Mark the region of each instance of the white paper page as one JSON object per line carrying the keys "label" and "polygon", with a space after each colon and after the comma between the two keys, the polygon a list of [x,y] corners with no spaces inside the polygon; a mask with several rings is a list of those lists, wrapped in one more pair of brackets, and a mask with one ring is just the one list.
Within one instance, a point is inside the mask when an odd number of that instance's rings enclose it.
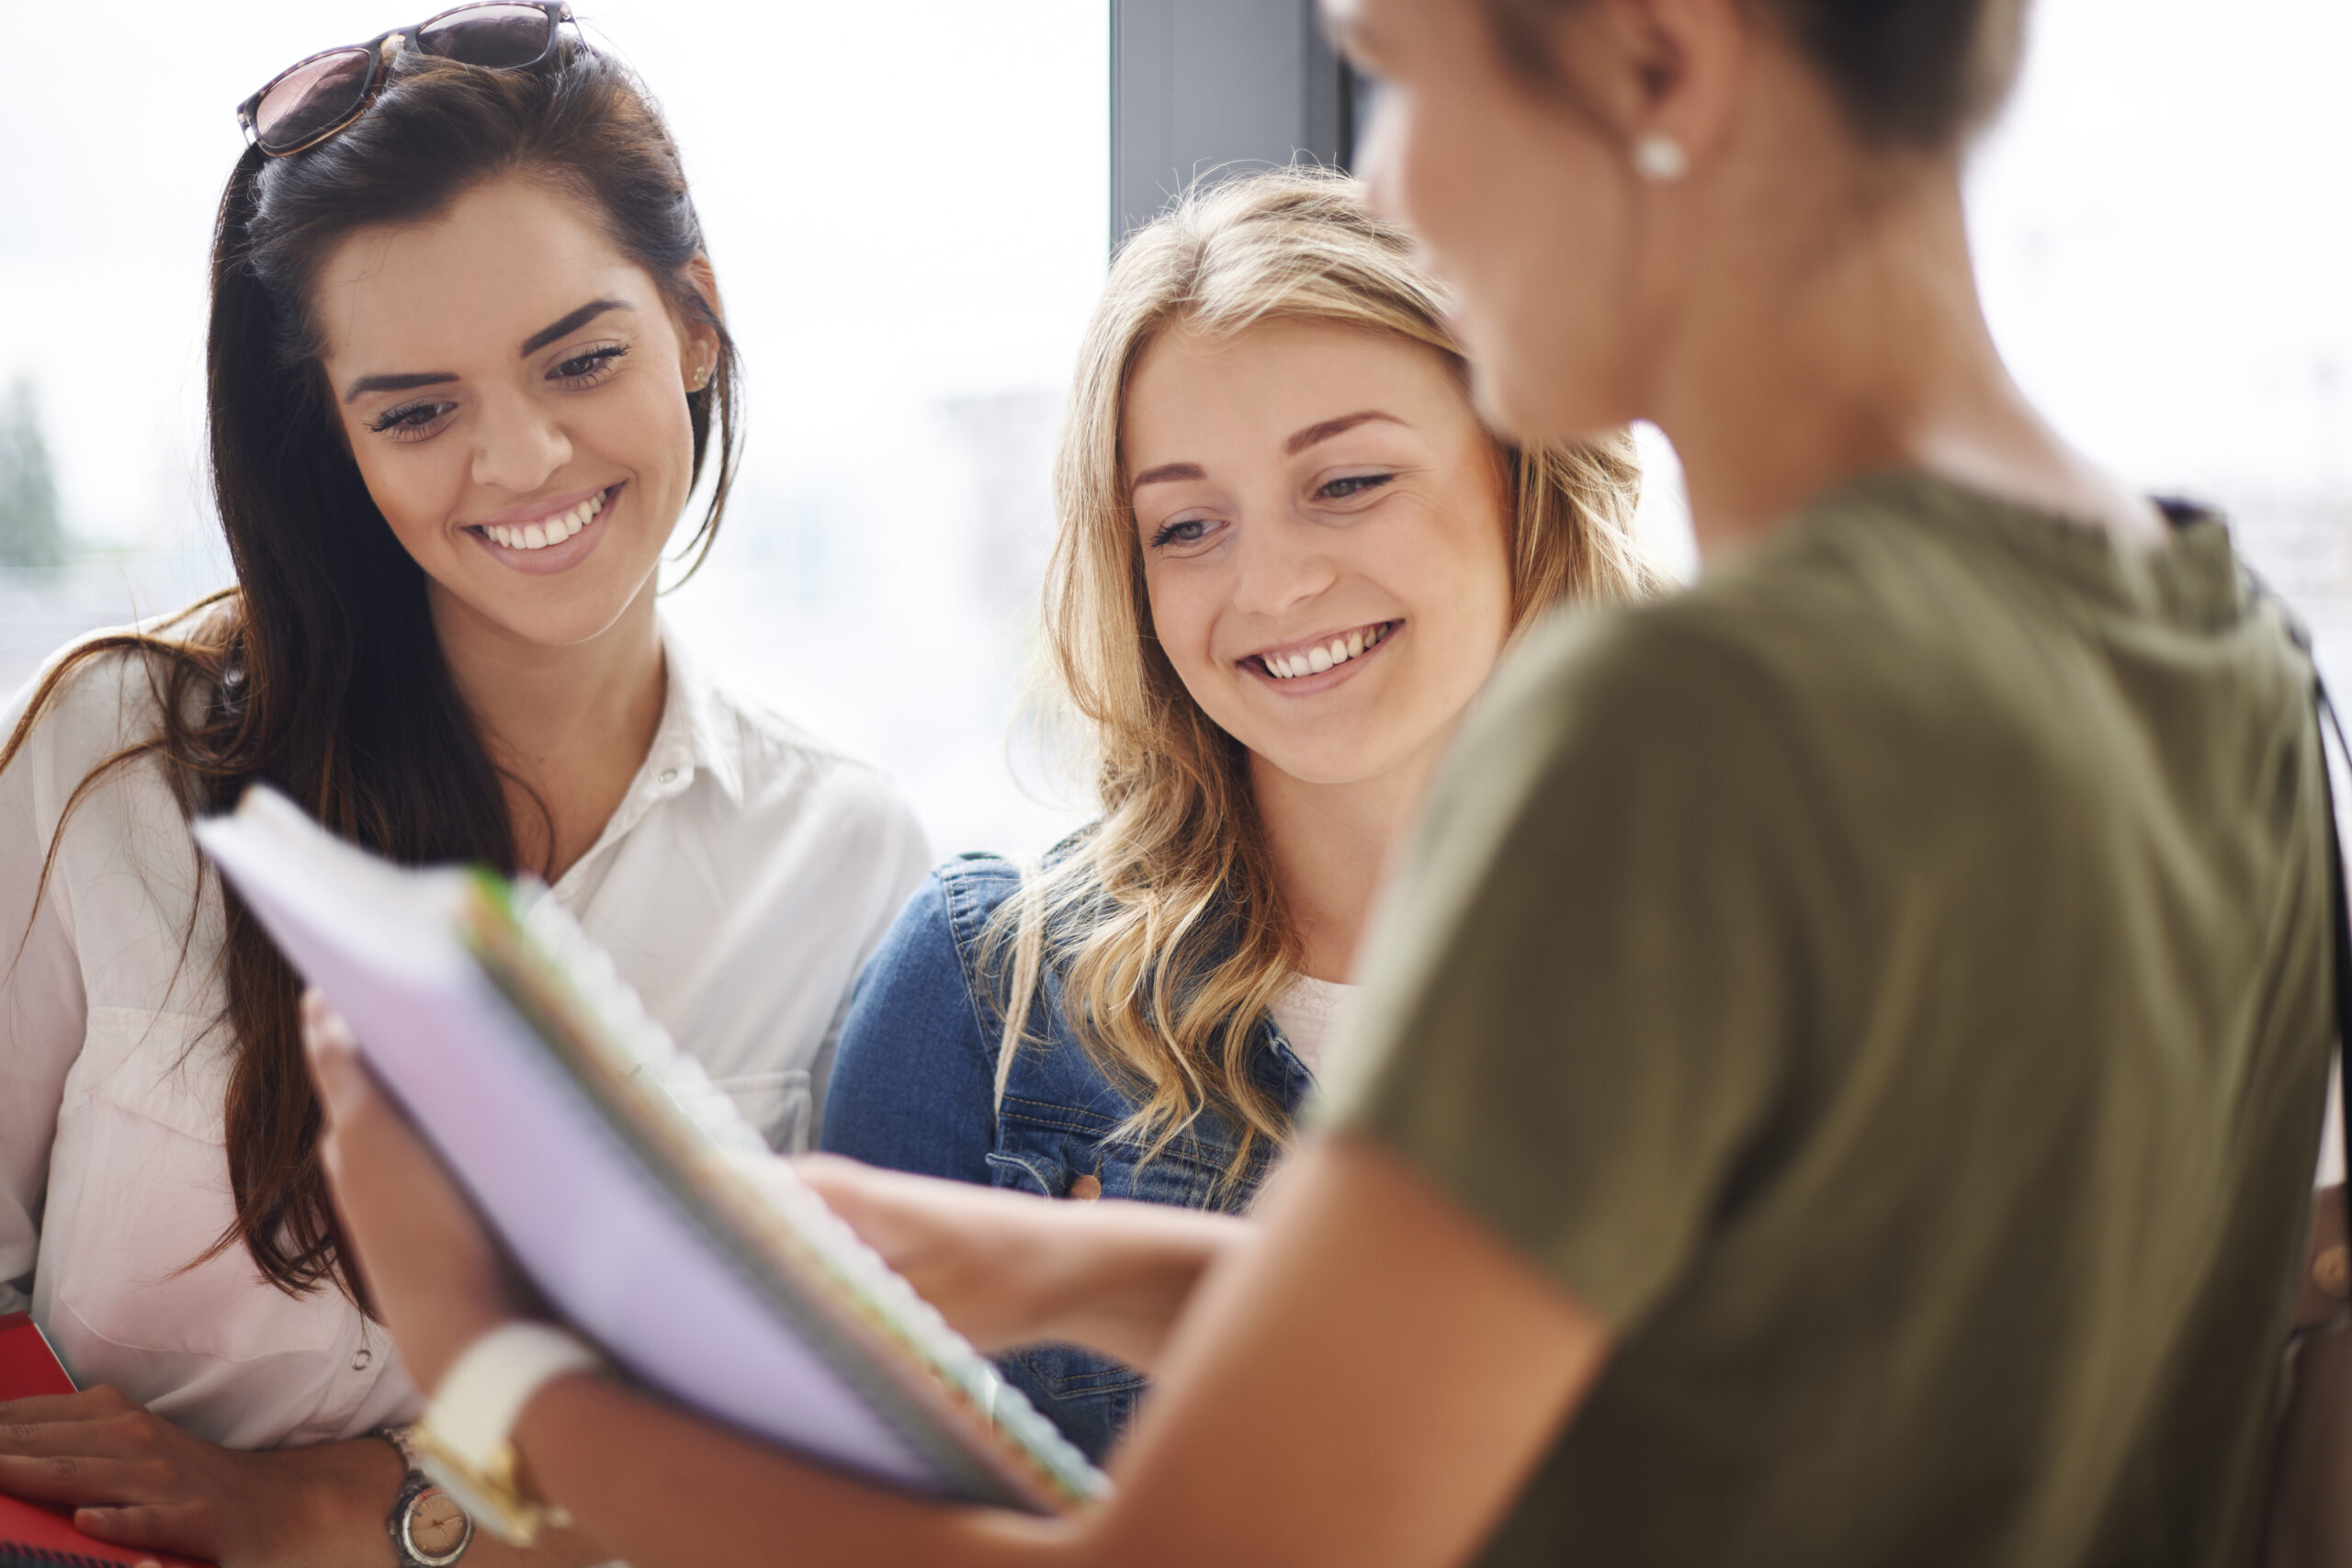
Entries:
{"label": "white paper page", "polygon": [[[666,1194],[637,1174],[632,1157],[464,950],[452,920],[463,894],[462,874],[402,874],[339,844],[282,801],[197,825],[198,836],[297,967],[350,1022],[369,1065],[433,1144],[534,1282],[569,1318],[636,1377],[705,1413],[832,1462],[918,1490],[944,1489],[933,1467],[823,1359],[782,1325],[729,1261],[684,1222]],[[292,812],[301,832],[269,815]]]}

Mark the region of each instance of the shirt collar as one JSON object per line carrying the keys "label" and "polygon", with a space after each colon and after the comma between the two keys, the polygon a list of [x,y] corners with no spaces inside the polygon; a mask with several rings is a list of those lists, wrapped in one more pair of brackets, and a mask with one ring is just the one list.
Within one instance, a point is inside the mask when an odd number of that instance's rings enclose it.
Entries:
{"label": "shirt collar", "polygon": [[661,629],[667,681],[663,714],[639,777],[658,800],[685,792],[697,773],[707,773],[732,804],[741,804],[742,785],[739,734],[719,710],[716,690],[697,661],[684,649],[664,619]]}

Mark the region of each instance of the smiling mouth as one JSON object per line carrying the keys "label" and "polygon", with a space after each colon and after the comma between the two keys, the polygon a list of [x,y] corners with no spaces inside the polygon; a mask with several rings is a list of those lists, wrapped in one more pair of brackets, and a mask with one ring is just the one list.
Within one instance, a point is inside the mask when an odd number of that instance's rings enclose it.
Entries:
{"label": "smiling mouth", "polygon": [[1254,667],[1275,681],[1291,681],[1319,674],[1360,658],[1386,641],[1402,622],[1385,620],[1306,644],[1250,655],[1240,661],[1244,666]]}
{"label": "smiling mouth", "polygon": [[529,552],[561,544],[577,535],[605,508],[620,487],[617,483],[594,494],[564,512],[525,525],[475,525],[467,530],[503,548]]}

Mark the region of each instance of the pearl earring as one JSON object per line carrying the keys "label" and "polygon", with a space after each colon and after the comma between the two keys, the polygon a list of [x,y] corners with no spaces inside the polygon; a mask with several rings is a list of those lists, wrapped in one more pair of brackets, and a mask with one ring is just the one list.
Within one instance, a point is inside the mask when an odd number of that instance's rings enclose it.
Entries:
{"label": "pearl earring", "polygon": [[1633,148],[1633,164],[1637,173],[1645,179],[1657,183],[1671,183],[1682,178],[1689,170],[1689,157],[1678,140],[1662,132],[1652,132],[1639,138]]}

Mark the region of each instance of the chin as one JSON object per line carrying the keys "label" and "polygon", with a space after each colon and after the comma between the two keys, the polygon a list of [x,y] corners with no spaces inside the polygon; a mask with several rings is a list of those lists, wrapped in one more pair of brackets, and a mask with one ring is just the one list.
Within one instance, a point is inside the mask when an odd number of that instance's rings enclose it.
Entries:
{"label": "chin", "polygon": [[1576,386],[1580,373],[1574,366],[1543,367],[1512,363],[1508,356],[1501,360],[1482,363],[1475,377],[1474,401],[1481,418],[1492,428],[1521,445],[1572,444],[1591,440],[1630,422],[1634,415],[1611,410],[1592,400],[1562,395],[1563,388]]}

